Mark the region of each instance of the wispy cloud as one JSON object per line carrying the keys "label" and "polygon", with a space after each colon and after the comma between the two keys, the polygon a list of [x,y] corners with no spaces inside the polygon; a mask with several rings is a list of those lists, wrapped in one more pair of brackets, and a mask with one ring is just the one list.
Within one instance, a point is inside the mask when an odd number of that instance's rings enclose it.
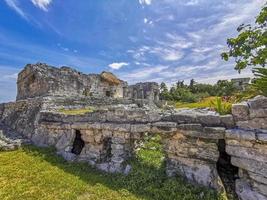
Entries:
{"label": "wispy cloud", "polygon": [[108,66],[113,69],[117,70],[123,67],[124,66],[130,65],[128,64],[130,63],[120,62],[115,62],[108,65]]}
{"label": "wispy cloud", "polygon": [[12,9],[18,14],[25,19],[28,20],[28,18],[25,12],[21,9],[19,4],[17,0],[4,0],[8,6]]}
{"label": "wispy cloud", "polygon": [[150,5],[152,2],[152,0],[139,0],[139,3],[142,5]]}
{"label": "wispy cloud", "polygon": [[48,11],[48,7],[50,3],[51,5],[52,1],[53,0],[31,0],[32,3],[37,7],[43,10],[44,11]]}

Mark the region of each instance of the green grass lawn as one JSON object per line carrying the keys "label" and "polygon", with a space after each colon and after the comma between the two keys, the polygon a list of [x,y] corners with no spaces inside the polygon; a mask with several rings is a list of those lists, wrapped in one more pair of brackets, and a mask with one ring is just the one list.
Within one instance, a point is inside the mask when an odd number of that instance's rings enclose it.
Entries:
{"label": "green grass lawn", "polygon": [[71,199],[86,200],[176,200],[185,200],[202,199],[209,200],[220,199],[213,191],[198,187],[193,186],[187,183],[179,177],[173,178],[166,178],[164,171],[164,164],[161,146],[158,142],[160,138],[149,139],[144,148],[137,152],[137,158],[131,161],[133,168],[132,172],[127,176],[115,174],[106,174],[93,169],[85,163],[69,163],[65,161],[60,157],[55,155],[54,149],[48,148],[39,148],[31,146],[25,146],[19,150],[8,152],[0,152],[0,200],[34,200],[38,199],[49,200],[67,200]]}

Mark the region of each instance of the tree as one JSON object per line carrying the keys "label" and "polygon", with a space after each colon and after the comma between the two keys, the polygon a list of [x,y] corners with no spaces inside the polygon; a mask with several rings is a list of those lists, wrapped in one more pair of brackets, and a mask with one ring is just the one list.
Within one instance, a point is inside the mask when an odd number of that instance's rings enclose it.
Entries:
{"label": "tree", "polygon": [[267,58],[267,19],[267,4],[265,4],[260,13],[256,18],[255,25],[253,26],[249,24],[247,25],[241,24],[237,29],[239,35],[235,38],[228,38],[227,43],[229,48],[229,52],[223,52],[221,55],[224,60],[228,61],[230,57],[234,57],[236,64],[235,69],[240,73],[242,69],[243,69],[249,66],[258,66],[265,67]]}
{"label": "tree", "polygon": [[255,73],[256,78],[255,82],[252,85],[257,88],[261,90],[263,94],[263,95],[267,96],[267,69],[265,68],[254,68],[253,71],[254,75]]}
{"label": "tree", "polygon": [[160,99],[163,100],[171,100],[171,97],[166,84],[163,82],[160,84]]}

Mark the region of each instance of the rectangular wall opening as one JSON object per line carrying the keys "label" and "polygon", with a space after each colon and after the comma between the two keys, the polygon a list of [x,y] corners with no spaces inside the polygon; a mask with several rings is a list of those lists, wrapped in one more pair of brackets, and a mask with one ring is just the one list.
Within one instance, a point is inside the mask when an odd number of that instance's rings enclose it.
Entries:
{"label": "rectangular wall opening", "polygon": [[74,139],[72,151],[71,151],[73,154],[80,155],[81,152],[85,144],[86,143],[82,140],[81,135],[81,134],[80,130],[75,130],[75,139]]}
{"label": "rectangular wall opening", "polygon": [[231,162],[231,156],[226,153],[225,148],[225,141],[224,139],[220,139],[218,142],[218,149],[220,154],[219,158],[217,162],[217,170],[222,181],[226,190],[228,198],[231,199],[238,199],[238,198],[235,192],[235,179],[239,178],[238,177],[238,169],[237,167],[232,165]]}

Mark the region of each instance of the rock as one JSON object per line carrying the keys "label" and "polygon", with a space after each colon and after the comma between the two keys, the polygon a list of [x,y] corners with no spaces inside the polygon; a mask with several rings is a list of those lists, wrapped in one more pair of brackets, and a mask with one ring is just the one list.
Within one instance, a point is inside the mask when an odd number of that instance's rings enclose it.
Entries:
{"label": "rock", "polygon": [[236,123],[239,128],[246,129],[267,129],[267,118],[255,118],[250,120],[244,121],[240,121],[236,122]]}
{"label": "rock", "polygon": [[238,129],[229,129],[228,131],[227,129],[225,135],[226,139],[231,139],[240,140],[238,141],[242,140],[255,141],[256,139],[255,132],[253,131],[249,131]]}
{"label": "rock", "polygon": [[74,132],[70,131],[68,132],[63,134],[58,141],[56,145],[57,150],[60,151],[65,149],[66,147],[71,146],[74,140],[75,136]]}
{"label": "rock", "polygon": [[258,192],[252,190],[252,189],[249,185],[249,184],[245,182],[245,181],[241,179],[237,179],[236,182],[235,186],[236,188],[236,192],[240,200],[267,200],[267,197],[265,196],[264,196]]}
{"label": "rock", "polygon": [[176,125],[178,125],[174,122],[157,122],[152,124],[152,128],[151,131],[156,133],[160,133],[165,132],[163,133],[175,132],[177,130]]}
{"label": "rock", "polygon": [[243,121],[248,120],[249,116],[249,108],[247,103],[245,102],[241,103],[235,104],[232,105],[232,112],[233,116],[236,121]]}
{"label": "rock", "polygon": [[226,152],[230,155],[232,155],[236,157],[249,159],[256,160],[260,162],[266,162],[267,156],[267,154],[262,154],[267,152],[266,150],[266,152],[258,150],[254,148],[249,148],[237,146],[234,146],[226,145]]}
{"label": "rock", "polygon": [[228,115],[224,115],[220,116],[221,121],[223,125],[227,128],[234,128],[235,126],[235,124],[233,116],[230,114]]}
{"label": "rock", "polygon": [[98,169],[105,172],[109,172],[109,163],[100,163],[102,164],[97,164],[96,167]]}
{"label": "rock", "polygon": [[201,123],[202,125],[211,126],[220,126],[221,122],[220,117],[219,115],[212,115],[206,114],[208,115],[204,114],[206,115],[202,114],[204,115],[197,115],[197,121]]}
{"label": "rock", "polygon": [[149,132],[151,127],[150,125],[144,124],[132,124],[131,127],[131,132],[135,133],[138,132]]}
{"label": "rock", "polygon": [[261,108],[259,109],[252,109],[248,110],[250,111],[250,116],[249,114],[250,119],[257,118],[267,118],[267,109],[265,108],[266,109]]}
{"label": "rock", "polygon": [[224,139],[225,135],[225,128],[221,127],[204,127],[204,134],[211,136],[208,138],[219,139]]}
{"label": "rock", "polygon": [[69,152],[62,151],[57,154],[61,155],[65,160],[72,162],[76,160],[75,159],[78,157],[74,154]]}
{"label": "rock", "polygon": [[248,104],[251,109],[258,109],[267,108],[267,97],[259,95],[260,96],[257,96],[252,99],[248,100]]}
{"label": "rock", "polygon": [[125,168],[123,173],[126,175],[127,175],[131,172],[132,168],[131,165],[127,164]]}
{"label": "rock", "polygon": [[201,124],[180,124],[177,126],[178,129],[185,130],[201,131],[203,131],[203,128]]}
{"label": "rock", "polygon": [[243,158],[233,157],[231,157],[231,162],[233,165],[245,170],[256,173],[265,177],[266,177],[267,171],[267,163],[263,162],[260,162],[255,160]]}

